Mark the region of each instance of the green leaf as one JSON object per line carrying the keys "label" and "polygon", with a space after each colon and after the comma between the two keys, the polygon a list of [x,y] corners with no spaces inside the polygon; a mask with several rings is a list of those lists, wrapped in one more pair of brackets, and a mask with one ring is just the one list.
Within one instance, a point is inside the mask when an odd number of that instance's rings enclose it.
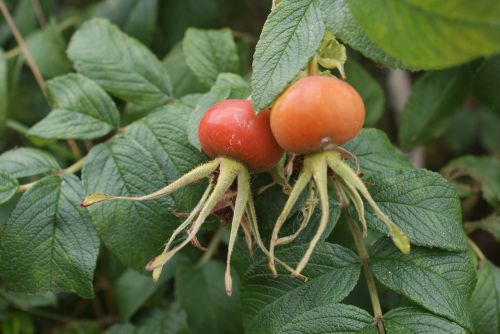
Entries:
{"label": "green leaf", "polygon": [[99,4],[93,16],[106,18],[108,19],[119,27],[126,33],[147,45],[152,43],[156,26],[156,18],[158,10],[158,0],[123,0],[119,1],[113,0],[107,0]]}
{"label": "green leaf", "polygon": [[194,28],[190,28],[186,32],[182,45],[187,65],[198,79],[208,87],[212,86],[220,73],[231,72],[237,72],[239,68],[239,61],[236,46],[233,39],[231,29],[209,30],[202,30]]}
{"label": "green leaf", "polygon": [[483,147],[490,151],[493,155],[498,156],[500,153],[500,133],[498,130],[500,126],[500,113],[494,113],[487,109],[480,110],[474,110],[479,114],[480,123],[479,140]]}
{"label": "green leaf", "polygon": [[26,45],[42,75],[46,79],[67,73],[72,71],[72,65],[67,56],[65,51],[67,46],[63,37],[57,29],[55,22],[50,22],[48,26],[42,30],[34,32],[26,37]]}
{"label": "green leaf", "polygon": [[388,288],[401,294],[424,308],[449,319],[468,329],[472,327],[470,316],[467,307],[467,300],[474,288],[476,276],[468,252],[451,252],[413,247],[410,254],[404,255],[390,243],[389,239],[385,238],[375,243],[370,252],[370,260],[371,268],[378,281]]}
{"label": "green leaf", "polygon": [[323,14],[323,19],[325,23],[326,29],[331,30],[335,36],[354,49],[360,52],[365,56],[373,60],[378,63],[381,63],[393,68],[403,68],[412,69],[409,65],[394,57],[388,54],[370,40],[363,30],[357,25],[349,8],[345,0],[321,0],[321,10]]}
{"label": "green leaf", "polygon": [[130,324],[116,324],[105,331],[103,334],[136,334],[136,330],[134,325]]}
{"label": "green leaf", "polygon": [[55,294],[51,292],[47,292],[42,294],[34,295],[13,292],[7,291],[2,287],[0,289],[0,295],[6,300],[19,308],[24,309],[36,307],[49,306],[57,306],[57,298]]}
{"label": "green leaf", "polygon": [[408,150],[440,135],[445,131],[451,121],[454,111],[464,100],[468,91],[470,82],[470,71],[468,67],[462,67],[427,73],[417,81],[406,104],[401,121],[399,136],[399,141],[403,149]]}
{"label": "green leaf", "polygon": [[400,307],[392,310],[384,315],[384,323],[387,334],[467,334],[466,330],[455,323],[431,313],[417,307],[409,306],[411,307]]}
{"label": "green leaf", "polygon": [[[160,253],[167,238],[180,222],[174,215],[175,205],[170,197],[164,197],[159,199],[141,202],[121,201],[103,203],[89,207],[90,214],[101,239],[120,261],[138,271],[143,271],[147,262]],[[113,195],[128,196],[149,194],[165,186],[167,182],[162,172],[161,166],[146,149],[136,140],[126,136],[121,136],[103,144],[93,147],[88,156],[83,167],[82,178],[86,195],[97,192]]]}
{"label": "green leaf", "polygon": [[[474,182],[472,186],[473,189],[479,189],[482,193],[485,200],[494,207],[500,207],[500,160],[492,157],[482,156],[464,156],[452,161],[442,169],[442,173],[456,185],[461,186],[463,181],[463,177],[469,177]],[[464,186],[471,187],[470,182],[466,182]]]}
{"label": "green leaf", "polygon": [[[25,36],[38,27],[38,24],[35,11],[32,0],[18,0],[14,2],[15,8],[12,13],[12,16],[15,23],[22,36]],[[7,24],[3,20],[3,15],[2,18],[2,24],[0,27],[0,45],[3,45],[10,38],[12,34],[10,29]],[[41,2],[42,6],[48,2],[42,0]]]}
{"label": "green leaf", "polygon": [[8,94],[8,75],[7,60],[4,51],[0,47],[0,135],[4,128],[7,118],[9,97]]}
{"label": "green leaf", "polygon": [[496,334],[500,333],[500,269],[488,261],[483,266],[479,271],[478,276],[478,281],[469,303],[469,308],[472,315],[472,319],[476,333],[487,334]]}
{"label": "green leaf", "polygon": [[354,87],[361,96],[365,105],[366,111],[365,127],[371,127],[375,125],[381,117],[384,111],[385,99],[384,92],[379,84],[364,67],[351,58],[345,65],[346,77],[346,81]]}
{"label": "green leaf", "polygon": [[410,169],[414,167],[411,164],[390,142],[385,132],[377,129],[362,129],[360,133],[351,141],[344,145],[345,148],[356,155],[359,159],[362,171],[366,177],[378,174],[382,172],[399,169]]}
{"label": "green leaf", "polygon": [[5,152],[0,156],[0,170],[1,170],[9,174],[15,178],[20,178],[47,173],[61,169],[55,158],[50,154],[41,150],[33,148],[22,147],[22,148],[13,149]]}
{"label": "green leaf", "polygon": [[168,100],[172,90],[170,79],[166,70],[152,52],[136,40],[124,34],[114,25],[103,19],[92,19],[86,23],[73,35],[67,52],[77,71],[95,81],[111,94],[125,101],[146,105],[157,105]]}
{"label": "green leaf", "polygon": [[482,114],[475,109],[466,107],[461,107],[455,112],[453,114],[450,124],[443,137],[447,145],[451,148],[454,153],[463,153],[468,151],[475,144],[480,128],[480,120],[481,122],[480,114]]}
{"label": "green leaf", "polygon": [[38,137],[45,138],[68,139],[72,138],[83,139],[92,139],[100,137],[108,133],[119,126],[119,113],[112,99],[106,94],[104,90],[91,80],[79,74],[69,74],[64,76],[53,79],[47,83],[47,90],[50,102],[54,109],[46,118],[36,124],[29,130],[28,135]]}
{"label": "green leaf", "polygon": [[99,241],[86,211],[78,206],[83,194],[79,180],[71,174],[67,174],[63,177],[55,176],[49,176],[39,181],[22,196],[5,227],[0,242],[0,272],[6,287],[10,290],[34,294],[49,291],[56,292],[65,291],[74,292],[83,297],[89,298],[93,296],[92,280],[99,248]]}
{"label": "green leaf", "polygon": [[473,3],[467,0],[457,0],[445,3],[435,0],[421,0],[399,1],[377,0],[368,1],[354,0],[346,0],[356,22],[368,36],[374,42],[391,55],[403,61],[413,68],[426,69],[437,69],[461,64],[477,57],[496,53],[500,51],[498,40],[500,36],[500,3],[494,0],[486,0]]}
{"label": "green leaf", "polygon": [[243,333],[240,315],[240,304],[239,282],[237,275],[233,275],[233,293],[230,297],[226,295],[224,284],[224,277],[225,267],[222,263],[211,261],[199,267],[183,268],[176,272],[176,278],[175,294],[177,302],[186,310],[188,316],[189,322],[188,322],[191,333],[196,334],[201,333],[217,333],[238,334]]}
{"label": "green leaf", "polygon": [[377,328],[373,325],[373,317],[367,312],[354,306],[342,304],[331,304],[312,309],[293,318],[279,333],[288,334],[317,334],[321,333],[340,334],[354,334],[358,333],[367,334],[378,334]]}
{"label": "green leaf", "polygon": [[[400,227],[410,240],[411,244],[430,247],[437,247],[450,250],[467,250],[467,244],[461,223],[461,212],[459,199],[453,187],[438,174],[424,169],[412,169],[408,170],[396,171],[373,175],[369,182],[372,186],[368,188],[375,201],[386,214]],[[377,219],[371,208],[367,208],[367,220],[370,226],[384,233],[388,233],[387,229],[383,223]]]}
{"label": "green leaf", "polygon": [[116,281],[113,285],[113,291],[118,311],[122,320],[129,321],[130,319],[139,309],[158,289],[165,282],[174,276],[175,270],[189,263],[188,259],[180,254],[173,258],[165,268],[162,273],[159,283],[154,284],[150,276],[146,276],[131,269],[126,270]]}
{"label": "green leaf", "polygon": [[137,334],[190,334],[187,323],[187,316],[185,312],[177,303],[173,303],[164,311],[156,311],[146,320],[144,324],[139,327]]}
{"label": "green leaf", "polygon": [[14,177],[7,173],[0,170],[0,204],[7,202],[17,191],[19,185],[17,179],[14,178]]}
{"label": "green leaf", "polygon": [[[127,134],[141,144],[152,156],[159,166],[166,182],[172,182],[203,162],[206,161],[206,156],[189,144],[186,132],[187,120],[192,109],[181,101],[157,109],[157,111],[150,114],[141,120],[132,124],[127,130]],[[176,205],[176,210],[181,210],[190,211],[196,204],[199,198],[196,195],[196,188],[191,187],[180,190],[172,195]]]}
{"label": "green leaf", "polygon": [[[253,334],[281,333],[284,326],[297,316],[316,307],[338,302],[344,298],[352,291],[358,280],[360,271],[360,266],[358,258],[353,252],[340,246],[321,242],[316,248],[303,274],[310,278],[306,283],[283,272],[275,279],[267,266],[267,257],[257,261],[246,272],[242,289],[242,301],[246,333]],[[294,268],[303,255],[308,244],[277,249],[276,256]]]}
{"label": "green leaf", "polygon": [[201,148],[198,137],[198,129],[200,121],[207,110],[215,104],[226,99],[242,99],[247,98],[251,91],[248,82],[238,75],[230,73],[222,73],[217,78],[217,80],[209,92],[203,95],[199,100],[189,119],[188,128],[187,130],[189,141],[193,146],[201,150]]}
{"label": "green leaf", "polygon": [[254,108],[257,112],[272,104],[275,99],[306,65],[308,61],[312,58],[319,47],[325,32],[319,0],[283,0],[270,14],[263,28],[254,56],[253,63],[252,84]]}
{"label": "green leaf", "polygon": [[474,94],[479,100],[490,108],[495,112],[500,113],[500,97],[496,88],[500,82],[500,56],[495,56],[485,60],[480,67],[473,81],[473,90]]}
{"label": "green leaf", "polygon": [[177,44],[164,59],[163,63],[170,75],[172,81],[173,91],[173,97],[181,97],[188,94],[201,93],[206,92],[206,88],[196,77],[186,63],[186,58],[182,49],[182,44]]}

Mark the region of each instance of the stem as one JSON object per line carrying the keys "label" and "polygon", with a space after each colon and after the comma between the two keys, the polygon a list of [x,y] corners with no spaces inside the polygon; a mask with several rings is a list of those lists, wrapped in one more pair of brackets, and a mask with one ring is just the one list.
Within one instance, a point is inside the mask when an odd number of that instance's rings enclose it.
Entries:
{"label": "stem", "polygon": [[196,265],[201,266],[209,262],[217,250],[221,240],[222,228],[219,228],[212,238],[207,248],[207,250],[200,259]]}
{"label": "stem", "polygon": [[0,0],[0,10],[5,18],[6,22],[10,29],[19,46],[21,51],[27,62],[45,98],[47,98],[46,91],[45,82],[42,75],[26,45],[24,40],[19,31],[9,11],[4,2],[4,0]]}
{"label": "stem", "polygon": [[381,306],[376,286],[374,277],[369,267],[369,255],[363,239],[362,233],[357,224],[351,218],[347,216],[347,220],[357,249],[361,264],[362,268],[366,281],[372,305],[375,320],[378,328],[379,334],[385,334],[385,330],[383,322],[383,315]]}
{"label": "stem", "polygon": [[69,146],[71,151],[73,155],[77,157],[81,157],[82,155],[80,148],[78,146],[77,142],[73,139],[68,139],[67,142],[68,146]]}
{"label": "stem", "polygon": [[308,66],[308,75],[311,76],[317,76],[318,74],[318,65],[316,55],[309,61]]}
{"label": "stem", "polygon": [[40,25],[43,29],[45,27],[47,23],[43,11],[42,7],[39,1],[40,0],[32,0],[32,4],[34,8],[35,12],[36,15]]}
{"label": "stem", "polygon": [[484,254],[480,248],[472,239],[468,238],[467,239],[467,240],[470,246],[479,260],[478,263],[478,268],[481,268],[483,265],[487,260],[486,256]]}
{"label": "stem", "polygon": [[8,119],[6,122],[6,127],[11,129],[22,134],[22,135],[26,136],[29,130],[30,129],[23,124],[14,120],[12,120]]}
{"label": "stem", "polygon": [[[59,23],[56,27],[57,32],[62,32],[71,27],[76,23],[78,22],[79,18],[76,16],[72,16]],[[17,57],[21,52],[20,47],[16,47],[4,53],[7,60]]]}
{"label": "stem", "polygon": [[[75,173],[79,171],[83,166],[85,159],[85,157],[76,162],[72,165],[67,168],[62,170],[60,173],[62,175],[66,173],[74,174]],[[37,181],[33,181],[33,182],[22,185],[19,186],[17,191],[18,193],[22,193],[28,190],[34,186],[38,181],[37,179]]]}

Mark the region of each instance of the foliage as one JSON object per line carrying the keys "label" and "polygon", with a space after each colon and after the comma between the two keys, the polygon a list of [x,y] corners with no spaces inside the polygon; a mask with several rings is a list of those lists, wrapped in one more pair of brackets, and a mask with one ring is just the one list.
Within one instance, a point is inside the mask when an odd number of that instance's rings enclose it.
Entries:
{"label": "foliage", "polygon": [[[88,1],[4,1],[45,84],[38,88],[24,50],[20,50],[7,22],[0,18],[0,205],[0,331],[7,334],[48,332],[61,333],[292,333],[453,333],[500,334],[500,257],[500,113],[500,2],[493,1],[290,0],[272,1],[186,0],[112,0]],[[198,125],[206,110],[221,100],[251,98],[257,112],[270,106],[292,82],[307,75],[309,66],[317,63],[325,35],[347,48],[346,79],[362,96],[367,112],[365,127],[356,138],[342,146],[358,157],[364,181],[376,203],[411,240],[411,253],[403,256],[386,237],[388,229],[365,204],[369,233],[360,246],[347,228],[360,218],[352,208],[345,208],[332,188],[328,228],[304,271],[306,283],[280,269],[278,278],[271,275],[266,256],[255,247],[250,255],[241,234],[234,252],[234,292],[229,298],[224,291],[224,265],[228,236],[224,225],[212,216],[197,238],[207,252],[187,247],[165,267],[157,284],[152,282],[144,270],[202,195],[203,182],[189,186],[175,194],[145,202],[117,202],[84,208],[79,205],[85,196],[94,192],[136,197],[156,191],[208,160],[198,141]],[[251,175],[258,225],[266,244],[287,196],[277,184],[263,192],[265,186],[277,179],[275,171]],[[313,211],[310,222],[299,239],[277,250],[276,257],[295,268],[320,222],[319,210]],[[300,226],[304,213],[296,204],[282,230],[291,233]],[[408,93],[386,83],[399,68],[413,88]],[[394,96],[410,94],[403,110],[398,110]],[[341,69],[328,70],[320,60],[320,75],[342,75]],[[303,195],[298,201],[301,206],[309,200]],[[414,165],[416,155],[425,162]]]}

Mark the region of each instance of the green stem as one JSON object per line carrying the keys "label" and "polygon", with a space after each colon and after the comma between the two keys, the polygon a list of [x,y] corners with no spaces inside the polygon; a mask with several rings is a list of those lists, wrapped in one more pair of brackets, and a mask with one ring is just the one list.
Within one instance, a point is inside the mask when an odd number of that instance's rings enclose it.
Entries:
{"label": "green stem", "polygon": [[369,267],[369,255],[363,239],[362,233],[355,221],[348,217],[347,218],[348,224],[356,246],[367,285],[372,305],[375,320],[378,328],[379,334],[385,334],[385,330],[383,322],[383,315],[381,306],[375,282],[374,276]]}
{"label": "green stem", "polygon": [[467,239],[467,240],[470,246],[479,260],[478,263],[478,268],[481,268],[483,265],[487,260],[486,256],[484,254],[480,248],[472,239],[468,238]]}
{"label": "green stem", "polygon": [[6,127],[11,129],[22,134],[22,135],[26,136],[29,130],[29,128],[23,124],[17,121],[8,119],[6,122]]}

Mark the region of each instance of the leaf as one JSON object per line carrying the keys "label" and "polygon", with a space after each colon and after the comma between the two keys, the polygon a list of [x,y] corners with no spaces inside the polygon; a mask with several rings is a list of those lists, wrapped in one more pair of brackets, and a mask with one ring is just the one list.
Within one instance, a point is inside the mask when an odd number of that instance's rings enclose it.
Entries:
{"label": "leaf", "polygon": [[104,334],[135,334],[136,332],[135,326],[131,324],[118,324],[114,325],[105,331]]}
{"label": "leaf", "polygon": [[398,249],[393,246],[388,239],[384,238],[376,243],[370,251],[371,268],[378,281],[390,289],[408,298],[414,302],[438,315],[445,317],[468,329],[472,327],[470,315],[467,309],[467,300],[475,285],[475,272],[467,252],[451,252],[414,247],[409,255],[402,255]]}
{"label": "leaf", "polygon": [[[160,167],[165,180],[168,183],[172,182],[203,162],[207,160],[204,155],[189,144],[186,132],[187,121],[191,110],[191,108],[181,101],[157,109],[157,111],[150,114],[146,117],[139,121],[134,123],[127,129],[127,133],[130,137],[134,138],[149,152]],[[199,199],[196,188],[191,187],[180,190],[172,195],[177,210],[186,211],[190,211],[196,204]]]}
{"label": "leaf", "polygon": [[495,87],[497,87],[500,81],[500,56],[495,56],[487,59],[483,62],[475,76],[473,83],[473,90],[474,94],[479,100],[490,108],[495,112],[500,113],[500,97]]}
{"label": "leaf", "polygon": [[54,22],[50,22],[44,30],[37,31],[32,33],[26,37],[26,45],[42,75],[46,79],[55,77],[72,71],[72,65],[65,53],[67,46],[63,37]]}
{"label": "leaf", "polygon": [[500,126],[500,113],[494,113],[487,109],[480,110],[475,112],[479,114],[480,124],[481,128],[478,134],[481,145],[494,155],[497,156],[500,154],[500,132],[497,130]]}
{"label": "leaf", "polygon": [[428,73],[419,79],[412,90],[411,94],[406,105],[402,116],[399,137],[399,141],[403,149],[409,150],[434,138],[442,134],[446,129],[451,121],[454,111],[464,100],[469,89],[470,77],[470,70],[466,67],[461,67]]}
{"label": "leaf", "polygon": [[454,153],[463,153],[468,151],[476,142],[477,137],[480,130],[480,114],[477,109],[462,107],[454,111],[450,124],[443,137],[447,145],[451,148]]}
{"label": "leaf", "polygon": [[33,148],[22,147],[20,148],[9,150],[0,155],[0,169],[15,178],[20,178],[47,173],[61,169],[55,158],[50,154],[41,150]]}
{"label": "leaf", "polygon": [[[13,19],[16,25],[22,36],[26,35],[37,28],[38,24],[34,7],[31,0],[18,0],[14,2],[15,8],[12,13]],[[3,15],[2,18],[2,24],[0,27],[0,45],[4,45],[5,43],[12,35],[10,29],[7,24],[3,20]],[[46,1],[41,1],[42,7]]]}
{"label": "leaf", "polygon": [[130,319],[149,298],[168,280],[173,277],[176,270],[189,263],[188,259],[179,254],[178,256],[174,257],[162,273],[159,283],[154,284],[151,278],[128,268],[115,282],[112,289],[121,319],[128,322]]}
{"label": "leaf", "polygon": [[2,287],[0,290],[0,295],[6,300],[10,303],[22,309],[45,306],[57,306],[57,298],[55,294],[51,292],[47,292],[43,294],[33,295],[25,294],[21,293],[9,292]]}
{"label": "leaf", "polygon": [[466,330],[455,323],[419,308],[412,306],[394,308],[384,315],[384,323],[387,333],[388,334],[467,334]]}
{"label": "leaf", "polygon": [[239,68],[239,61],[236,46],[233,39],[231,29],[209,30],[202,30],[194,28],[189,28],[186,32],[182,45],[187,64],[195,76],[204,84],[208,87],[212,86],[220,73],[231,72],[237,72]]}
{"label": "leaf", "polygon": [[493,54],[500,51],[498,40],[500,36],[500,4],[494,0],[489,0],[472,3],[466,0],[456,0],[445,4],[441,1],[431,0],[392,1],[384,0],[365,1],[355,0],[346,0],[356,22],[374,43],[378,45],[389,54],[403,61],[413,68],[426,69],[436,69],[458,65],[477,57]]}
{"label": "leaf", "polygon": [[99,4],[93,16],[106,18],[121,28],[126,33],[147,45],[152,43],[156,26],[156,18],[158,11],[158,0],[123,0],[119,1],[113,0],[107,0]]}
{"label": "leaf", "polygon": [[170,79],[166,70],[152,52],[136,40],[124,34],[115,26],[103,19],[93,19],[82,25],[72,38],[67,52],[77,71],[95,81],[109,93],[125,101],[145,105],[156,105],[167,102],[172,92]]}
{"label": "leaf", "polygon": [[[310,279],[305,283],[296,278],[291,277],[288,273],[282,272],[274,279],[267,265],[267,257],[255,262],[248,270],[244,276],[244,282],[242,288],[242,302],[246,333],[253,334],[282,333],[282,328],[296,317],[316,307],[338,302],[347,296],[357,283],[360,271],[360,265],[357,256],[349,250],[337,245],[325,243],[319,243],[303,273]],[[304,244],[278,249],[275,255],[292,267],[298,263],[308,245]]]}
{"label": "leaf", "polygon": [[375,125],[381,117],[384,111],[385,99],[384,93],[380,85],[362,65],[352,59],[350,59],[345,65],[345,69],[347,76],[346,81],[354,87],[361,96],[365,105],[366,111],[365,127],[370,127]]}
{"label": "leaf", "polygon": [[[141,202],[120,201],[98,204],[88,208],[94,224],[101,239],[104,243],[120,261],[138,271],[143,271],[148,261],[161,252],[162,247],[168,237],[180,222],[173,214],[175,206],[170,196],[159,199]],[[137,140],[121,135],[106,143],[94,146],[86,158],[82,173],[82,179],[86,195],[97,192],[112,195],[128,196],[149,194],[161,188],[167,184],[160,165],[146,149]]]}
{"label": "leaf", "polygon": [[[477,185],[472,187],[479,187],[479,189],[482,193],[485,200],[494,207],[500,207],[500,160],[492,157],[484,156],[464,156],[450,162],[450,163],[443,168],[442,173],[454,183],[460,186],[462,182],[461,178],[468,177],[472,179]],[[470,182],[465,183],[469,186]]]}
{"label": "leaf", "polygon": [[188,267],[180,269],[176,274],[176,278],[175,295],[176,299],[186,311],[188,316],[188,322],[191,333],[195,334],[202,333],[233,333],[238,334],[243,332],[240,316],[240,308],[239,301],[240,297],[239,288],[239,280],[235,279],[237,276],[233,274],[233,293],[231,297],[226,295],[224,285],[224,278],[225,266],[221,263],[212,261],[198,267]]}
{"label": "leaf", "polygon": [[190,334],[187,323],[187,316],[185,312],[177,303],[173,303],[165,310],[154,312],[138,330],[138,334]]}
{"label": "leaf", "polygon": [[83,194],[79,180],[71,174],[65,174],[64,177],[54,176],[49,176],[39,181],[22,196],[6,225],[0,241],[0,270],[3,281],[8,290],[34,294],[48,291],[57,292],[65,291],[74,292],[83,297],[88,298],[93,296],[92,280],[99,248],[99,241],[86,211],[78,206]]}
{"label": "leaf", "polygon": [[[373,175],[368,184],[372,185],[369,189],[370,193],[375,201],[386,214],[400,227],[410,240],[411,244],[430,247],[437,247],[450,250],[467,250],[467,242],[461,224],[461,212],[459,199],[453,187],[438,174],[424,169],[410,169]],[[369,226],[387,235],[387,229],[383,223],[377,219],[371,208],[367,208],[367,219]]]}
{"label": "leaf", "polygon": [[344,145],[345,148],[355,154],[359,159],[362,171],[366,177],[369,177],[386,171],[400,169],[409,169],[413,168],[410,162],[392,145],[384,131],[376,129],[362,129],[360,133],[352,140]]}
{"label": "leaf", "polygon": [[17,191],[19,185],[17,180],[14,177],[7,173],[0,170],[0,204],[7,202]]}
{"label": "leaf", "polygon": [[331,30],[335,36],[354,49],[360,52],[365,56],[373,60],[378,63],[381,63],[393,68],[401,68],[414,69],[402,61],[388,54],[370,40],[363,30],[357,25],[349,8],[345,0],[321,0],[321,10],[323,14],[323,19],[325,23],[326,29]]}
{"label": "leaf", "polygon": [[96,84],[91,80],[79,74],[69,74],[64,76],[53,79],[47,83],[47,90],[50,102],[54,109],[46,118],[36,124],[29,130],[28,135],[43,138],[68,139],[72,138],[81,139],[92,139],[100,137],[108,133],[119,126],[119,113],[112,99]]}
{"label": "leaf", "polygon": [[472,317],[472,319],[476,333],[487,334],[496,334],[500,333],[500,269],[488,261],[483,266],[479,271],[478,276],[478,281],[469,303],[469,307]]}
{"label": "leaf", "polygon": [[254,107],[257,112],[272,104],[275,99],[305,66],[319,48],[325,32],[319,0],[283,0],[270,14],[263,28],[253,59],[252,88],[253,92],[252,96]]}
{"label": "leaf", "polygon": [[7,117],[9,97],[8,94],[8,75],[7,60],[4,51],[0,47],[0,135],[4,128]]}
{"label": "leaf", "polygon": [[164,58],[163,63],[170,75],[172,81],[173,91],[173,97],[181,97],[188,94],[201,93],[206,92],[205,86],[200,82],[187,65],[186,58],[182,49],[182,45],[180,43],[172,49],[168,55]]}
{"label": "leaf", "polygon": [[329,305],[321,306],[310,310],[297,316],[286,325],[285,325],[280,333],[287,334],[317,334],[322,333],[339,334],[343,334],[347,333],[352,334],[360,333],[365,334],[378,334],[377,328],[373,325],[373,317],[365,311],[354,306],[342,304],[331,304]]}
{"label": "leaf", "polygon": [[189,119],[187,132],[188,134],[189,142],[195,147],[201,150],[201,148],[198,137],[198,129],[200,121],[207,110],[215,104],[226,99],[242,99],[247,98],[251,91],[248,82],[238,75],[230,73],[221,73],[218,77],[214,85],[209,92],[203,95],[199,100]]}

